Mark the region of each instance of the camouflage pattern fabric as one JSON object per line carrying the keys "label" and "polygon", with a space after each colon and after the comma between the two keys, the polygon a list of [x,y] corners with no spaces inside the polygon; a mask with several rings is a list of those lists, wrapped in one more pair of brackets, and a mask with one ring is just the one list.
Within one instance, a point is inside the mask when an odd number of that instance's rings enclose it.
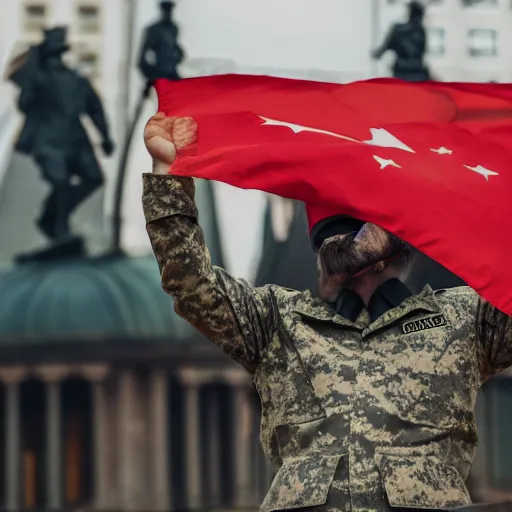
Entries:
{"label": "camouflage pattern fabric", "polygon": [[355,323],[337,314],[329,305],[307,293],[271,286],[256,288],[212,265],[197,218],[193,179],[145,174],[143,200],[149,237],[161,271],[163,289],[174,297],[175,310],[252,374],[262,402],[261,441],[267,456],[280,468],[260,509],[264,512],[299,509],[381,512],[398,508],[447,509],[469,506],[471,501],[464,483],[474,456],[477,438],[474,410],[478,388],[489,377],[512,364],[512,320],[479,298],[472,289],[464,287],[434,292],[429,286],[371,323],[365,309]]}

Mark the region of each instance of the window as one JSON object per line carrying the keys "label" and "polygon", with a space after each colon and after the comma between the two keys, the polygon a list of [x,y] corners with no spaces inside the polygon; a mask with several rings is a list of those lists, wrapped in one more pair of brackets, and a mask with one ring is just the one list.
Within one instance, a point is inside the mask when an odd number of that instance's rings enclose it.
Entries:
{"label": "window", "polygon": [[97,54],[93,52],[85,52],[78,55],[77,62],[77,67],[80,73],[89,78],[96,78],[99,73],[99,59]]}
{"label": "window", "polygon": [[79,32],[89,34],[94,33],[98,33],[100,30],[99,11],[99,7],[95,5],[86,4],[78,6],[78,28]]}
{"label": "window", "polygon": [[24,27],[25,31],[30,32],[40,32],[44,29],[46,20],[47,10],[45,5],[41,3],[31,3],[25,5],[24,14]]}
{"label": "window", "polygon": [[498,0],[462,0],[462,4],[466,7],[475,7],[479,6],[486,7],[493,7],[498,5]]}
{"label": "window", "polygon": [[445,54],[445,28],[429,28],[427,34],[428,54],[436,56],[440,56]]}
{"label": "window", "polygon": [[[407,6],[410,2],[410,0],[387,0],[388,4],[395,5],[402,5]],[[427,7],[431,5],[437,5],[441,4],[445,1],[443,0],[430,0],[429,2],[424,4]]]}
{"label": "window", "polygon": [[469,54],[472,56],[497,56],[497,51],[498,35],[496,30],[490,29],[473,29],[469,31]]}

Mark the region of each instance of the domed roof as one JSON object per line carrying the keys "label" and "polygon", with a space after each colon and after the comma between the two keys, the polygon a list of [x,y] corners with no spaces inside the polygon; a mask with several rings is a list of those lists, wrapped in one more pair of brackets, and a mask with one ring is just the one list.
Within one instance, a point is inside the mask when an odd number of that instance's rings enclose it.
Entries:
{"label": "domed roof", "polygon": [[0,272],[0,344],[46,341],[68,343],[76,339],[93,341],[123,340],[158,341],[180,342],[201,336],[174,312],[172,299],[162,291],[157,261],[152,256],[141,258],[115,257],[95,259],[79,259],[16,267]]}

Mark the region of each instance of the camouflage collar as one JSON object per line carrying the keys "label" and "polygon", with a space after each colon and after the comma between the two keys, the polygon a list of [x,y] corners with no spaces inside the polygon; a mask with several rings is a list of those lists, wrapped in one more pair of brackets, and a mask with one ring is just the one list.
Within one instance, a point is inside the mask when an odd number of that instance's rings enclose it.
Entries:
{"label": "camouflage collar", "polygon": [[435,297],[434,290],[427,284],[420,293],[408,297],[395,307],[388,310],[371,323],[363,332],[364,337],[391,324],[401,320],[415,313],[425,312],[426,313],[441,313],[441,308]]}
{"label": "camouflage collar", "polygon": [[326,322],[333,322],[339,325],[350,327],[354,327],[363,330],[366,325],[355,322],[338,314],[337,313],[333,305],[317,297],[312,296],[311,292],[305,292],[301,297],[295,306],[294,311],[302,316],[311,320]]}
{"label": "camouflage collar", "polygon": [[309,292],[303,295],[296,305],[294,311],[307,318],[319,321],[332,322],[339,325],[353,328],[364,331],[364,335],[368,334],[384,327],[415,312],[423,311],[431,313],[435,313],[440,312],[440,307],[430,286],[426,285],[420,293],[416,294],[410,294],[397,304],[389,303],[389,308],[374,320],[369,322],[368,315],[363,306],[356,317],[347,318],[341,314],[342,310],[339,309],[339,304],[331,304],[311,295]]}

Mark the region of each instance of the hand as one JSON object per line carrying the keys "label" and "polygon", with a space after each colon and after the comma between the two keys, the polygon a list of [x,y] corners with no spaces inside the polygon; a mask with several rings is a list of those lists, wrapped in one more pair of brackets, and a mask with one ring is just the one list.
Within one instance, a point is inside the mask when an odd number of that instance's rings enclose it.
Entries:
{"label": "hand", "polygon": [[113,142],[110,138],[107,138],[103,140],[102,145],[102,149],[104,153],[107,157],[112,155],[114,151],[115,147],[114,143]]}
{"label": "hand", "polygon": [[153,160],[153,172],[157,174],[168,174],[169,166],[175,161],[178,151],[193,143],[197,140],[197,124],[194,119],[187,117],[168,117],[163,113],[159,112],[149,120],[144,131],[144,139],[147,149]]}

